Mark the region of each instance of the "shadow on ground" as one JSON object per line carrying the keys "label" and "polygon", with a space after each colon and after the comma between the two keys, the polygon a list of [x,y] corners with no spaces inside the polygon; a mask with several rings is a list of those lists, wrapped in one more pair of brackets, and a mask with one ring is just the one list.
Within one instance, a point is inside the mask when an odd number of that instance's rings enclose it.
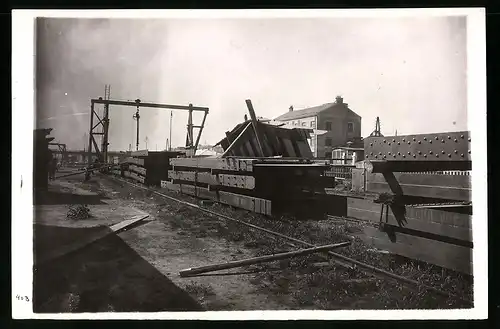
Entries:
{"label": "shadow on ground", "polygon": [[51,205],[74,204],[81,204],[92,205],[107,204],[101,200],[110,199],[99,195],[84,195],[74,194],[67,192],[47,191],[42,192],[34,193],[34,205]]}
{"label": "shadow on ground", "polygon": [[[92,312],[147,312],[170,311],[203,311],[201,305],[146,261],[117,236],[113,234],[105,238],[69,255],[39,266],[34,273],[34,293],[33,305],[35,313]],[[36,259],[43,257],[43,253],[56,248],[61,248],[66,243],[87,234],[91,234],[90,229],[50,227],[35,224],[35,237]]]}

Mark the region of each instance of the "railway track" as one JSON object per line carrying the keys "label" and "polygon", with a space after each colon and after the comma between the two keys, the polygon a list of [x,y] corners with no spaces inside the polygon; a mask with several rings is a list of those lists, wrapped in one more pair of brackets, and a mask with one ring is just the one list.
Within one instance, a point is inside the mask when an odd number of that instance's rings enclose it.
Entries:
{"label": "railway track", "polygon": [[[329,251],[322,254],[327,258],[332,260],[336,265],[353,270],[357,270],[368,276],[372,276],[384,279],[389,279],[400,283],[413,290],[418,290],[423,289],[433,293],[442,297],[450,298],[472,305],[472,301],[452,293],[430,286],[418,281],[399,275],[360,261],[333,251]],[[167,195],[153,188],[146,187],[126,180],[106,175],[101,175],[111,180],[124,183],[136,188],[147,191],[161,197],[189,207],[205,213],[219,220],[233,222],[267,234],[276,238],[285,240],[287,245],[293,247],[317,247],[317,245],[286,235],[237,219],[225,215],[202,207],[196,204]]]}

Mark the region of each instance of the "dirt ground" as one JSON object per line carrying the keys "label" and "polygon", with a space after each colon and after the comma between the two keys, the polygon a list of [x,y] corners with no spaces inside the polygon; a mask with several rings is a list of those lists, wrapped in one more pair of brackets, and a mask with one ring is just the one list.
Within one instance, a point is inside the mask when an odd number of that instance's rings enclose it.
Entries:
{"label": "dirt ground", "polygon": [[[35,284],[35,304],[39,312],[212,310],[358,309],[471,307],[463,303],[435,296],[428,292],[411,290],[395,282],[366,276],[355,270],[350,270],[334,265],[317,255],[211,273],[189,278],[180,278],[179,271],[183,269],[292,250],[281,241],[238,225],[219,221],[200,212],[153,194],[101,176],[93,177],[90,182],[82,183],[83,177],[79,175],[51,183],[51,195],[38,198],[44,205],[72,201],[66,194],[71,193],[78,202],[91,205],[106,204],[115,209],[137,209],[150,215],[147,222],[85,248],[76,255],[58,261],[57,265],[37,270]],[[248,212],[215,204],[208,204],[213,210],[292,235],[290,229],[303,239],[305,231],[322,241],[333,243],[355,239],[356,226],[343,225],[342,230],[332,229],[331,223],[320,221],[306,223],[282,219],[270,223]],[[367,251],[367,247],[354,242],[348,252],[363,255],[361,260],[384,259],[388,267],[395,266],[395,261],[376,251]],[[460,278],[452,282],[454,292],[470,291],[470,282]],[[162,190],[163,193],[201,204],[199,200]],[[399,272],[413,273],[414,269],[405,264],[397,266]],[[54,236],[39,228],[35,228],[35,236]],[[88,230],[96,228],[60,228],[56,229]],[[54,291],[52,282],[61,282]],[[61,236],[70,234],[61,231]]]}

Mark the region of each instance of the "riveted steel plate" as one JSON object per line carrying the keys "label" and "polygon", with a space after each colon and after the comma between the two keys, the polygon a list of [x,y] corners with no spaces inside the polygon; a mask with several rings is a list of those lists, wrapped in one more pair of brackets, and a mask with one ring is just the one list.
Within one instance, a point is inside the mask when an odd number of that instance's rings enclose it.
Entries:
{"label": "riveted steel plate", "polygon": [[366,160],[407,161],[471,161],[471,143],[469,131],[464,131],[460,132],[455,132],[428,134],[380,137],[367,137],[364,142],[365,156]]}
{"label": "riveted steel plate", "polygon": [[211,169],[215,171],[219,170],[232,171],[253,171],[253,162],[256,160],[248,159],[226,158],[170,158],[170,164],[174,167],[194,168],[198,168]]}
{"label": "riveted steel plate", "polygon": [[255,187],[255,178],[251,176],[233,175],[223,174],[219,174],[218,176],[220,185],[226,186],[233,187],[248,189],[254,189]]}

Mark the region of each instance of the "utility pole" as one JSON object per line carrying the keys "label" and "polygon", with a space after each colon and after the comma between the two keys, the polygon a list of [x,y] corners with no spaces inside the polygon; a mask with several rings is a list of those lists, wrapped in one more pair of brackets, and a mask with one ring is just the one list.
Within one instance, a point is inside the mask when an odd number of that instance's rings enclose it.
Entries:
{"label": "utility pole", "polygon": [[376,117],[375,129],[370,135],[370,137],[383,137],[382,133],[381,135],[380,121],[379,117]]}
{"label": "utility pole", "polygon": [[169,137],[168,142],[169,142],[168,146],[168,150],[171,151],[172,132],[172,125],[173,115],[173,111],[171,111],[170,120]]}
{"label": "utility pole", "polygon": [[140,101],[138,98],[136,101],[137,105],[137,109],[135,114],[133,115],[133,119],[137,121],[137,123],[136,128],[137,126],[136,135],[136,151],[140,150],[139,149],[139,119],[140,121],[139,106]]}
{"label": "utility pole", "polygon": [[[101,149],[102,153],[102,158],[103,158],[101,162],[106,163],[107,163],[108,144],[109,119],[109,104],[105,104],[104,106],[103,121],[103,132]],[[110,85],[105,85],[105,90],[104,97],[105,101],[110,99]]]}

